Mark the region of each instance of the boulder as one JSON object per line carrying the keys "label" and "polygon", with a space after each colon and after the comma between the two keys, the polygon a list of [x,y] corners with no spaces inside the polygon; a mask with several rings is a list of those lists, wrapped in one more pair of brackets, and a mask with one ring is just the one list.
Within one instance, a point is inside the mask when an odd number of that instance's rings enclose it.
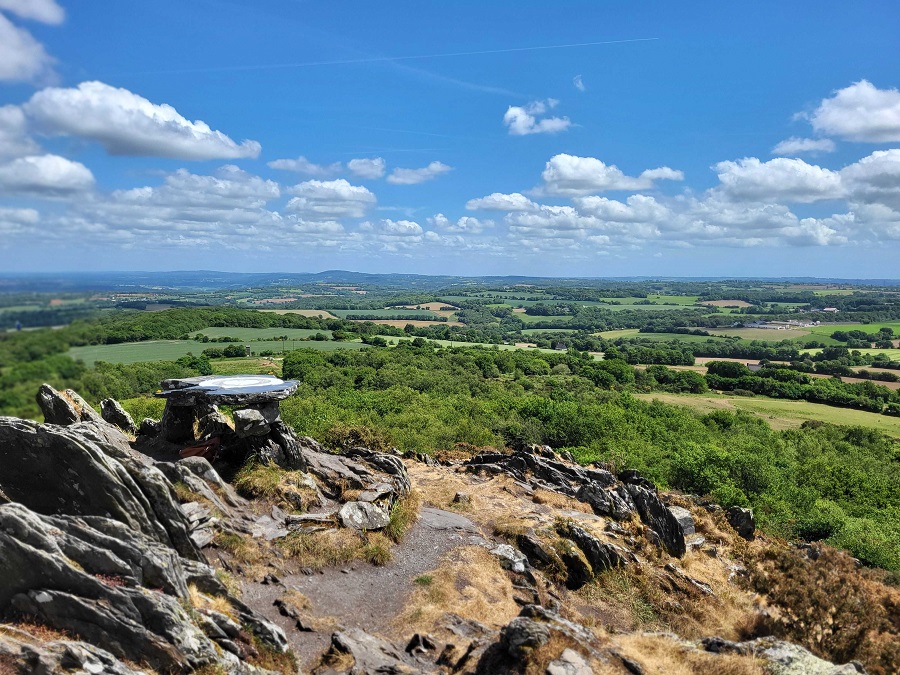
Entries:
{"label": "boulder", "polygon": [[119,428],[124,432],[133,436],[137,434],[138,429],[129,413],[123,408],[119,402],[111,398],[107,398],[100,401],[101,413],[102,418],[107,422]]}
{"label": "boulder", "polygon": [[256,435],[265,435],[270,432],[272,424],[281,421],[278,402],[236,410],[233,415],[237,435],[241,437]]}
{"label": "boulder", "polygon": [[682,507],[674,506],[669,506],[668,509],[677,520],[681,526],[685,537],[686,537],[696,534],[696,531],[694,521],[690,511]]}
{"label": "boulder", "polygon": [[370,531],[384,529],[390,522],[390,515],[386,510],[377,505],[370,502],[352,501],[344,504],[338,512],[338,518],[342,526],[353,529]]}
{"label": "boulder", "polygon": [[634,502],[642,521],[659,537],[660,542],[671,555],[678,557],[684,556],[686,547],[683,529],[679,521],[661,501],[655,492],[635,483],[630,483],[625,486]]}
{"label": "boulder", "polygon": [[634,503],[626,490],[609,490],[597,483],[591,482],[580,486],[575,495],[577,499],[590,505],[596,515],[611,517],[617,520],[627,520],[636,510]]}
{"label": "boulder", "polygon": [[737,506],[733,506],[726,510],[726,516],[730,525],[734,528],[741,537],[748,540],[753,540],[755,531],[755,519],[752,509],[742,508]]}
{"label": "boulder", "polygon": [[408,663],[404,652],[383,639],[369,634],[359,628],[350,628],[332,635],[330,648],[326,658],[330,657],[338,659],[342,656],[352,656],[353,664],[348,669],[340,671],[352,675],[369,675],[379,673],[386,675],[399,675],[419,673],[435,673],[438,669],[414,660],[415,668]]}
{"label": "boulder", "polygon": [[609,569],[627,565],[626,552],[621,548],[613,544],[601,541],[582,528],[569,523],[563,523],[556,528],[559,535],[572,541],[583,553],[595,576]]}
{"label": "boulder", "polygon": [[592,675],[593,671],[586,659],[581,654],[570,648],[565,648],[559,658],[549,664],[546,671],[546,675]]}
{"label": "boulder", "polygon": [[59,392],[48,384],[42,384],[36,396],[36,400],[44,415],[46,424],[67,425],[82,421],[87,422],[103,423],[103,418],[78,394],[70,389]]}

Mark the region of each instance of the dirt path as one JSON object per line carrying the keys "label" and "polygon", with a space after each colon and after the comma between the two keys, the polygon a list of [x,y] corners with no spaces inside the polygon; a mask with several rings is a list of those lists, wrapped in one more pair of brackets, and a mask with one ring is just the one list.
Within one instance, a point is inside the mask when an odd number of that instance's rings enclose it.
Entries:
{"label": "dirt path", "polygon": [[[301,573],[283,575],[280,584],[261,584],[244,582],[243,587],[243,601],[282,627],[305,670],[327,649],[333,629],[357,627],[374,634],[391,635],[391,623],[401,611],[414,587],[415,578],[438,567],[440,559],[455,547],[472,543],[471,538],[480,536],[480,531],[472,522],[458,514],[427,507],[422,509],[421,517],[393,550],[393,560],[380,568],[359,560],[338,568],[329,568],[307,575]],[[306,612],[319,629],[313,632],[302,632],[296,629],[295,621],[281,615],[272,602],[282,597],[286,590],[297,590],[309,599],[312,608]]]}

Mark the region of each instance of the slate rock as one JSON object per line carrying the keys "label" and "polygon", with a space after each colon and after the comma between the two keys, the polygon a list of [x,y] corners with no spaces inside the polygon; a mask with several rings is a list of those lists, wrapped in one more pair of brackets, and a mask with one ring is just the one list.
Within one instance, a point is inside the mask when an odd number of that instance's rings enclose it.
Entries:
{"label": "slate rock", "polygon": [[575,495],[577,499],[590,505],[596,515],[611,517],[617,520],[626,520],[635,512],[636,508],[633,501],[626,491],[619,492],[615,490],[608,490],[596,483],[592,482],[580,486]]}
{"label": "slate rock", "polygon": [[353,529],[370,531],[384,529],[390,522],[390,515],[386,510],[374,503],[354,501],[345,503],[338,512],[338,519],[342,526]]}
{"label": "slate rock", "polygon": [[496,557],[503,568],[516,573],[522,574],[526,571],[527,561],[527,557],[520,551],[508,544],[500,544],[490,548],[490,553]]}
{"label": "slate rock", "polygon": [[551,637],[549,627],[543,623],[521,616],[514,619],[500,630],[500,643],[510,657],[517,660],[524,661],[532,651],[548,643]]}
{"label": "slate rock", "polygon": [[696,534],[696,531],[694,521],[690,511],[682,507],[674,506],[667,506],[668,509],[681,525],[685,537]]}
{"label": "slate rock", "polygon": [[686,551],[686,547],[683,529],[679,521],[661,501],[655,492],[635,483],[625,485],[634,502],[642,521],[659,537],[660,541],[671,556],[682,557]]}
{"label": "slate rock", "polygon": [[546,671],[546,675],[592,675],[593,671],[588,662],[583,656],[576,651],[570,648],[565,648],[560,656],[549,664]]}
{"label": "slate rock", "polygon": [[281,420],[279,407],[277,403],[250,407],[233,411],[233,415],[236,434],[241,437],[257,435],[267,435],[271,430],[271,425]]}
{"label": "slate rock", "polygon": [[420,663],[414,668],[406,663],[402,652],[384,639],[371,635],[358,628],[351,628],[332,634],[329,652],[335,655],[350,655],[353,659],[353,665],[345,672],[349,675],[371,675],[375,674],[394,675],[436,672],[436,670]]}
{"label": "slate rock", "polygon": [[739,506],[733,506],[726,510],[726,516],[730,525],[737,531],[738,535],[747,540],[753,540],[755,531],[755,519],[752,509],[737,507]]}
{"label": "slate rock", "polygon": [[604,571],[613,568],[627,565],[626,552],[621,548],[613,544],[601,541],[582,528],[565,522],[557,528],[557,532],[562,536],[572,541],[583,553],[594,575],[598,575]]}
{"label": "slate rock", "polygon": [[136,435],[138,429],[129,413],[125,410],[117,400],[111,398],[107,398],[100,401],[101,413],[102,418],[107,422],[117,427],[126,433]]}

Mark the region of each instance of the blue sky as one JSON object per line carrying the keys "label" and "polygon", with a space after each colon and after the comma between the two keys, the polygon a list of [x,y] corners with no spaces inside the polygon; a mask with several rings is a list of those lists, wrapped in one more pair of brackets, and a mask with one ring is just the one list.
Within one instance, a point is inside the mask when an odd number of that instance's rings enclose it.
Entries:
{"label": "blue sky", "polygon": [[8,271],[213,269],[235,271],[347,269],[374,272],[575,276],[680,275],[895,277],[900,233],[900,8],[895,2],[545,2],[310,2],[291,0],[159,2],[0,0],[0,268]]}

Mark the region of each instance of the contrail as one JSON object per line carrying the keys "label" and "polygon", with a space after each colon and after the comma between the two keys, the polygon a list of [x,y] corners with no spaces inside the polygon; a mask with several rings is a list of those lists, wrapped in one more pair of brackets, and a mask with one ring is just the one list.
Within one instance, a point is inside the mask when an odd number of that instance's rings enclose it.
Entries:
{"label": "contrail", "polygon": [[658,37],[638,38],[578,43],[511,48],[458,52],[453,52],[400,56],[374,57],[355,59],[303,62],[293,63],[238,66],[227,66],[208,68],[170,70],[166,71],[152,71],[161,74],[218,72],[231,71],[246,71],[311,67],[324,66],[361,64],[469,56],[563,49],[594,46],[631,43],[660,40]]}

